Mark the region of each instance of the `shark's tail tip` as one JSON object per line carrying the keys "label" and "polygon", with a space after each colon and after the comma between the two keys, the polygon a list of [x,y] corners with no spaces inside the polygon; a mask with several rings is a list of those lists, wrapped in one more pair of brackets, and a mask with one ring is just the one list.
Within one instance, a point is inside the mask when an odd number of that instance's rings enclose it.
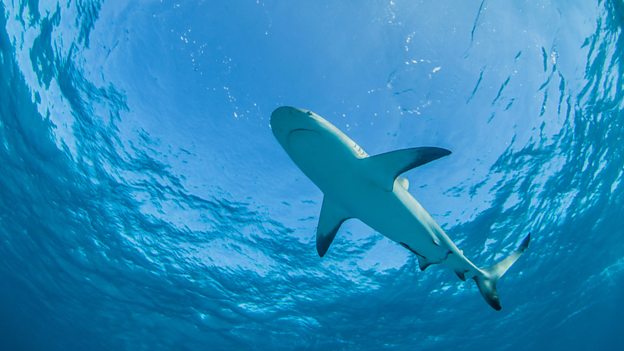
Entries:
{"label": "shark's tail tip", "polygon": [[480,292],[488,304],[499,312],[502,308],[496,287],[498,281],[526,250],[529,245],[531,234],[529,233],[521,242],[517,249],[508,256],[496,264],[488,268],[482,270],[481,274],[474,277]]}
{"label": "shark's tail tip", "polygon": [[531,233],[528,233],[522,241],[520,245],[519,244],[519,249],[523,250],[521,251],[523,252],[528,248],[530,241],[531,237]]}
{"label": "shark's tail tip", "polygon": [[474,280],[475,280],[480,292],[485,300],[491,307],[497,311],[500,311],[502,308],[499,296],[496,287],[497,279],[493,279],[493,278],[486,275],[480,276],[475,276]]}

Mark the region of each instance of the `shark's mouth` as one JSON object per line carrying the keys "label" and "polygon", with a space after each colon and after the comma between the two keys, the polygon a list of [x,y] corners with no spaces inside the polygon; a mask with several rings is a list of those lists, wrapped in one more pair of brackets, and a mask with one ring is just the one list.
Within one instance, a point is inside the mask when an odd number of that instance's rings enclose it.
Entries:
{"label": "shark's mouth", "polygon": [[292,134],[302,132],[311,132],[317,134],[318,134],[317,132],[311,129],[303,128],[298,128],[290,131],[288,135],[290,137]]}
{"label": "shark's mouth", "polygon": [[290,132],[287,137],[287,141],[288,145],[292,148],[297,148],[305,145],[306,144],[314,144],[318,143],[320,135],[319,133],[311,129],[299,128],[300,129],[295,129]]}
{"label": "shark's mouth", "polygon": [[318,132],[311,129],[301,128],[291,130],[288,134],[288,143],[291,147],[304,142],[304,143],[314,141],[312,140],[317,139],[321,136]]}

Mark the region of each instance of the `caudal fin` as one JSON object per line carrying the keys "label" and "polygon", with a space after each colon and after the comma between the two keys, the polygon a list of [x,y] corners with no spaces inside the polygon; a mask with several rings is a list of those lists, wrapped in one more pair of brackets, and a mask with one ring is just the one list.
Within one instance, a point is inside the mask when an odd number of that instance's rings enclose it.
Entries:
{"label": "caudal fin", "polygon": [[528,247],[530,239],[530,234],[528,234],[522,241],[516,250],[499,262],[489,268],[481,269],[481,274],[476,275],[474,279],[478,287],[481,294],[489,305],[496,310],[501,310],[500,300],[496,289],[496,285],[498,281],[505,273],[517,260],[524,252]]}

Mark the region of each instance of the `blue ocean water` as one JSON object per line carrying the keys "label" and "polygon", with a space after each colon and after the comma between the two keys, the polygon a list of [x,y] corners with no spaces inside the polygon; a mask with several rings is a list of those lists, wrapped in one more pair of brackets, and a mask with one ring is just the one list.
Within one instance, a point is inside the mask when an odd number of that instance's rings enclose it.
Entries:
{"label": "blue ocean water", "polygon": [[[334,350],[624,350],[624,202],[624,3],[620,0],[582,1],[345,1],[101,1],[7,0],[0,2],[0,349],[5,350]],[[269,128],[269,113],[282,104],[312,109],[342,129],[371,154],[427,144],[452,149],[453,155],[407,173],[414,195],[476,264],[487,267],[508,253],[526,233],[532,232],[531,248],[498,284],[504,310],[498,313],[485,304],[472,282],[460,282],[453,273],[437,267],[420,273],[415,256],[357,221],[346,222],[325,258],[318,258],[313,240],[323,195],[296,167],[274,139]]]}

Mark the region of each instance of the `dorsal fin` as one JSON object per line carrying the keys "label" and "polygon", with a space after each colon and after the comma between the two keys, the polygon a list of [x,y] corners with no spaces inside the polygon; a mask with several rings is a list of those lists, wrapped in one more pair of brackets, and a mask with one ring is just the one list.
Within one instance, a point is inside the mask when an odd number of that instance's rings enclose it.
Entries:
{"label": "dorsal fin", "polygon": [[409,180],[407,178],[401,177],[397,177],[397,182],[407,190],[409,190]]}
{"label": "dorsal fin", "polygon": [[342,223],[346,220],[350,218],[340,206],[325,197],[323,200],[319,221],[317,228],[316,241],[316,245],[317,251],[320,257],[323,257],[326,253]]}
{"label": "dorsal fin", "polygon": [[450,150],[436,147],[419,147],[393,151],[369,157],[362,160],[367,163],[369,171],[373,177],[373,181],[381,186],[388,191],[392,191],[395,180],[400,174],[409,170],[450,154]]}

